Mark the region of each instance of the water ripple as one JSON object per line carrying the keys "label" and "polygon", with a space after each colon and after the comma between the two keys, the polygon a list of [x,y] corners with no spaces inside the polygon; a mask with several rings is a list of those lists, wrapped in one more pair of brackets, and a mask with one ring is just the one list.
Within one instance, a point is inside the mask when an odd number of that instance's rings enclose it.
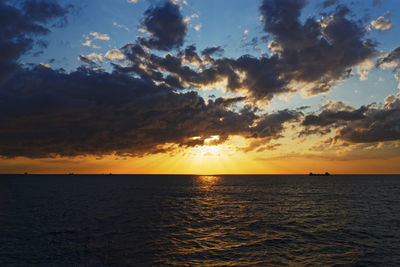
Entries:
{"label": "water ripple", "polygon": [[400,261],[400,176],[332,176],[327,178],[300,176],[115,176],[0,176],[0,183],[0,260],[1,266],[130,266],[165,265],[188,266],[286,266],[290,265],[356,266],[365,265],[396,266]]}

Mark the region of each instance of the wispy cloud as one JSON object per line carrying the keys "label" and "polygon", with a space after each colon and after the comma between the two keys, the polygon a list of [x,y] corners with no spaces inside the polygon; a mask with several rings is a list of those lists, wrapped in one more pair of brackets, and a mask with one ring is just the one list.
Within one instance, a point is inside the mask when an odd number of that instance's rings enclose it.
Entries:
{"label": "wispy cloud", "polygon": [[127,26],[120,24],[115,21],[113,22],[113,26],[115,26],[115,27],[123,29],[129,32],[130,32],[130,30]]}
{"label": "wispy cloud", "polygon": [[90,32],[90,35],[93,36],[94,39],[102,40],[106,40],[106,41],[110,40],[110,36],[107,34],[96,32]]}
{"label": "wispy cloud", "polygon": [[108,41],[110,40],[110,36],[107,34],[96,32],[90,32],[89,35],[84,35],[82,36],[86,39],[82,42],[81,42],[83,46],[92,47],[90,48],[98,49],[101,47],[92,43],[94,42],[92,41],[97,40]]}

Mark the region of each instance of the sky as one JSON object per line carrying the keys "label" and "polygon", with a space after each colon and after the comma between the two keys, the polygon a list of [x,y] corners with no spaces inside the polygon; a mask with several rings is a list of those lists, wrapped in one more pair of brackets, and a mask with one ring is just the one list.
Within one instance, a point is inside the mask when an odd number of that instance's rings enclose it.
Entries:
{"label": "sky", "polygon": [[211,0],[99,0],[78,1],[68,0],[6,0],[0,2],[0,165],[0,173],[44,173],[197,174],[252,174],[347,173],[400,173],[400,7],[397,0],[312,1],[300,0],[217,1]]}

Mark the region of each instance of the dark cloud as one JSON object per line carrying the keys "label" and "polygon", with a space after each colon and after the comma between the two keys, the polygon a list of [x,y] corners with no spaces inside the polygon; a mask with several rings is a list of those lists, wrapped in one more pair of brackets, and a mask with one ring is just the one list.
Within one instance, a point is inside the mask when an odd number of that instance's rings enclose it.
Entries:
{"label": "dark cloud", "polygon": [[324,0],[321,4],[322,7],[325,8],[335,5],[337,5],[339,2],[339,0]]}
{"label": "dark cloud", "polygon": [[48,34],[50,31],[46,24],[57,19],[65,22],[68,9],[63,7],[51,1],[39,0],[28,0],[26,1],[19,1],[18,6],[13,5],[13,1],[1,1],[0,6],[0,82],[19,68],[17,61],[19,57],[31,49],[36,44],[43,48],[47,44],[42,40],[34,40],[39,36]]}
{"label": "dark cloud", "polygon": [[[400,79],[400,47],[398,47],[394,49],[394,50],[387,54],[379,58],[378,59],[376,63],[376,67],[379,67],[383,69],[392,68],[393,74],[394,72],[394,77],[399,81]],[[400,83],[399,83],[398,88],[400,88]]]}
{"label": "dark cloud", "polygon": [[202,61],[198,54],[197,54],[195,45],[189,45],[184,51],[183,55],[185,60],[191,63],[201,63]]}
{"label": "dark cloud", "polygon": [[[132,44],[121,50],[129,60],[128,65],[121,66],[115,65],[115,70],[135,74],[146,80],[151,80],[159,82],[166,82],[166,71],[172,76],[174,85],[178,88],[199,88],[211,86],[218,82],[227,81],[226,90],[236,93],[246,91],[246,95],[253,101],[269,101],[277,94],[297,92],[301,88],[305,88],[309,94],[317,94],[329,91],[338,81],[350,76],[352,68],[371,58],[376,55],[375,44],[370,40],[365,38],[365,29],[359,22],[347,18],[350,12],[345,6],[338,6],[332,14],[323,19],[307,18],[304,23],[300,22],[301,11],[305,5],[305,1],[298,0],[272,1],[264,1],[260,9],[264,19],[264,30],[273,38],[269,45],[272,54],[259,57],[244,55],[237,58],[213,58],[214,54],[220,57],[221,47],[206,48],[200,53],[203,57],[198,54],[194,45],[190,45],[175,55],[169,54],[162,56],[156,55],[143,49],[147,44],[140,40],[138,44]],[[152,8],[147,12],[148,18],[153,18],[152,13],[158,14],[161,8]],[[170,9],[172,4],[168,2],[166,6]],[[186,64],[186,62],[193,63],[194,67]],[[178,11],[178,7],[173,7]]]}
{"label": "dark cloud", "polygon": [[96,63],[95,62],[87,57],[88,56],[80,55],[78,58],[78,60],[86,64],[92,65]]}
{"label": "dark cloud", "polygon": [[399,70],[400,64],[400,47],[398,47],[386,55],[378,59],[376,65],[378,67],[387,67],[385,66],[393,67],[395,72],[396,71]]}
{"label": "dark cloud", "polygon": [[263,116],[256,126],[254,127],[253,132],[254,130],[253,137],[257,137],[275,139],[281,137],[281,133],[283,132],[284,127],[284,123],[289,122],[299,121],[303,114],[301,112],[285,109],[287,110],[282,110],[275,113]]}
{"label": "dark cloud", "polygon": [[141,20],[141,25],[145,31],[149,33],[152,36],[148,38],[140,37],[138,40],[141,44],[151,49],[163,50],[165,51],[177,48],[183,45],[185,36],[187,31],[187,26],[182,15],[181,14],[178,6],[169,1],[164,1],[164,5],[149,8],[145,13],[145,17]]}
{"label": "dark cloud", "polygon": [[302,111],[300,110],[305,110],[311,108],[311,106],[303,106],[299,107],[295,110]]}
{"label": "dark cloud", "polygon": [[[59,5],[51,1],[37,0],[26,0],[22,2],[21,9],[25,12],[24,16],[25,20],[32,22],[36,22],[45,23],[53,18],[57,17],[61,17],[65,19],[64,15],[66,14],[67,10]],[[62,20],[64,22],[66,21]]]}
{"label": "dark cloud", "polygon": [[121,74],[111,74],[91,71],[82,68],[70,74],[38,67],[36,69],[23,71],[8,81],[1,89],[1,109],[0,154],[9,157],[19,156],[36,157],[47,157],[52,155],[71,156],[86,154],[102,155],[116,152],[131,155],[138,155],[161,150],[158,146],[167,143],[185,144],[185,140],[192,136],[221,135],[221,139],[228,134],[239,134],[247,129],[257,116],[249,110],[238,113],[230,112],[223,106],[213,102],[207,103],[195,93],[175,94],[169,87],[156,85]]}
{"label": "dark cloud", "polygon": [[270,143],[270,140],[266,139],[257,139],[252,141],[251,140],[250,144],[245,147],[242,147],[238,148],[239,151],[248,152],[252,151],[261,152],[268,150],[273,151],[271,150],[276,150],[277,147],[281,146],[281,144],[274,144]]}
{"label": "dark cloud", "polygon": [[368,109],[367,107],[363,106],[356,110],[352,111],[348,111],[342,110],[343,111],[326,110],[322,111],[319,115],[307,115],[301,125],[308,126],[317,126],[322,127],[342,122],[349,121],[359,120],[365,118],[364,114]]}
{"label": "dark cloud", "polygon": [[365,37],[366,31],[360,22],[348,19],[349,9],[344,6],[338,6],[333,14],[321,20],[313,18],[307,18],[304,23],[300,22],[301,11],[307,2],[303,0],[294,0],[276,1],[265,0],[260,8],[264,21],[264,30],[272,35],[276,47],[279,47],[278,53],[279,59],[277,63],[280,76],[290,83],[300,82],[310,86],[309,93],[316,94],[328,91],[336,81],[345,78],[350,74],[351,68],[376,55],[375,43]]}
{"label": "dark cloud", "polygon": [[[282,111],[275,114],[258,115],[253,108],[246,106],[238,111],[231,111],[230,106],[244,100],[242,97],[204,101],[196,92],[176,93],[174,88],[164,84],[157,85],[152,82],[130,76],[119,72],[109,73],[82,68],[68,74],[64,72],[38,66],[32,69],[21,70],[8,80],[0,88],[0,155],[7,157],[25,156],[30,157],[72,156],[92,154],[101,155],[116,153],[121,155],[134,156],[162,152],[171,149],[171,145],[185,147],[205,144],[203,140],[217,134],[220,138],[217,142],[224,142],[230,135],[240,135],[246,137],[279,138],[284,128],[282,124],[299,116],[295,111]],[[190,139],[196,136],[201,138]]]}
{"label": "dark cloud", "polygon": [[224,98],[220,97],[215,100],[216,105],[217,104],[220,105],[227,106],[227,107],[235,104],[245,100],[247,98],[245,97]]}
{"label": "dark cloud", "polygon": [[[246,55],[239,58],[232,64],[237,70],[246,74],[245,77],[237,87],[243,87],[248,89],[252,96],[254,98],[258,100],[271,100],[276,94],[290,92],[290,90],[287,86],[287,81],[281,78],[278,68],[278,58],[275,56],[269,58],[264,56],[257,58],[247,55]],[[235,72],[235,79],[239,80]]]}
{"label": "dark cloud", "polygon": [[[133,73],[139,76],[143,79],[161,82],[165,82],[165,72],[167,72],[175,77],[177,83],[179,79],[180,84],[179,88],[183,88],[183,84],[190,87],[199,87],[212,84],[227,77],[230,82],[229,87],[233,89],[240,85],[234,83],[238,78],[228,63],[229,60],[215,60],[208,56],[207,60],[205,63],[196,52],[196,48],[192,46],[187,47],[183,52],[178,53],[178,55],[167,54],[163,56],[159,56],[146,51],[139,44],[132,44],[121,49],[129,60],[128,66],[124,66],[114,65],[117,72]],[[185,60],[189,62],[199,64],[199,65],[211,63],[211,67],[202,68],[201,70],[196,70],[184,64]]]}
{"label": "dark cloud", "polygon": [[256,48],[258,44],[258,37],[254,37],[249,41],[247,42],[246,40],[242,40],[242,44],[241,47],[250,47],[254,49],[256,49]]}
{"label": "dark cloud", "polygon": [[[193,87],[197,88],[211,85],[221,81],[227,80],[226,88],[232,92],[237,92],[238,89],[245,88],[249,91],[250,97],[254,100],[271,100],[276,93],[290,92],[289,88],[285,86],[286,82],[279,77],[279,71],[277,68],[277,56],[269,58],[265,56],[257,58],[248,55],[242,56],[236,59],[223,58],[215,59],[208,55],[203,59],[197,54],[195,46],[191,45],[177,55],[167,54],[162,57],[143,50],[140,45],[135,44],[127,46],[121,50],[129,60],[128,66],[122,66],[115,65],[116,71],[135,73],[144,79],[156,81],[165,81],[165,77],[164,72],[168,72],[176,77],[181,83],[187,87]],[[185,60],[201,67],[199,68],[193,68],[184,64]],[[246,74],[241,78],[240,73]]]}
{"label": "dark cloud", "polygon": [[314,134],[325,134],[330,133],[332,129],[337,129],[334,141],[340,140],[352,143],[367,143],[400,140],[400,95],[396,96],[390,96],[385,99],[385,104],[381,107],[376,107],[373,105],[363,106],[358,109],[349,110],[349,106],[346,110],[336,110],[331,108],[325,109],[324,107],[318,115],[313,114],[306,116],[302,122],[304,129],[300,132],[300,136]]}
{"label": "dark cloud", "polygon": [[261,152],[267,150],[274,150],[281,144],[271,144],[270,142],[275,139],[283,137],[283,133],[285,129],[285,124],[292,122],[299,122],[302,117],[304,113],[293,110],[289,110],[285,109],[271,114],[265,114],[259,118],[255,127],[252,127],[251,135],[250,137],[254,138],[249,144],[248,146],[239,148],[240,151],[248,152],[251,151],[256,150],[256,152]]}
{"label": "dark cloud", "polygon": [[154,63],[151,63],[150,58],[151,54],[145,51],[145,50],[141,45],[137,44],[128,44],[121,48],[121,51],[126,57],[129,62],[128,66],[123,65],[123,66],[114,63],[110,63],[113,65],[116,72],[133,74],[148,82],[160,82],[165,81],[166,77],[162,72],[155,68],[150,66],[154,65]]}
{"label": "dark cloud", "polygon": [[322,135],[330,133],[332,129],[334,129],[346,125],[350,121],[360,120],[365,118],[365,113],[368,109],[368,107],[363,106],[356,110],[348,106],[345,106],[342,102],[331,102],[325,105],[321,109],[322,111],[318,114],[311,114],[306,116],[302,122],[303,129],[299,132],[299,137],[307,135],[318,134]]}
{"label": "dark cloud", "polygon": [[272,144],[264,146],[258,148],[256,151],[257,152],[270,151],[277,150],[278,147],[282,145],[280,144]]}
{"label": "dark cloud", "polygon": [[385,99],[385,105],[381,108],[370,108],[366,113],[365,118],[349,122],[346,126],[338,130],[335,137],[336,140],[342,140],[354,143],[365,143],[389,141],[400,140],[400,94],[396,96],[390,96]]}
{"label": "dark cloud", "polygon": [[[231,136],[238,135],[258,142],[250,146],[259,151],[276,148],[269,141],[282,137],[287,123],[298,122],[303,118],[302,110],[283,110],[270,114],[263,114],[256,108],[244,105],[243,101],[268,101],[278,94],[298,91],[294,84],[305,84],[311,86],[310,92],[314,94],[328,91],[335,81],[347,77],[352,67],[375,55],[375,44],[365,38],[364,29],[356,22],[347,18],[349,10],[339,6],[328,20],[320,21],[310,17],[302,24],[299,19],[305,1],[295,0],[279,1],[264,1],[260,9],[265,21],[264,29],[274,41],[270,55],[256,57],[245,55],[235,58],[220,57],[223,51],[221,47],[209,47],[198,53],[194,44],[174,53],[154,54],[147,48],[166,51],[179,48],[183,45],[187,27],[177,5],[165,0],[162,5],[147,10],[141,25],[151,36],[138,38],[137,43],[124,45],[120,50],[125,56],[124,63],[112,62],[113,73],[90,69],[96,62],[88,56],[81,55],[78,59],[89,65],[68,73],[38,66],[25,70],[17,65],[17,59],[35,44],[33,36],[48,34],[49,29],[43,25],[53,19],[65,16],[66,11],[53,3],[42,1],[27,1],[17,8],[2,2],[0,6],[0,20],[1,48],[0,64],[0,76],[16,72],[0,86],[0,155],[7,157],[25,156],[34,158],[38,157],[116,154],[130,156],[138,156],[204,144],[207,138],[218,135],[220,139],[214,143],[222,143]],[[320,114],[309,115],[302,122],[304,128],[313,131],[319,127],[327,130],[336,127],[342,127],[336,139],[354,140],[360,136],[358,125],[373,128],[372,121],[384,116],[382,128],[387,130],[385,140],[396,133],[398,111],[393,111],[394,99],[383,110],[363,107],[358,110],[324,107]],[[190,89],[213,85],[226,80],[228,92],[238,93],[247,90],[246,97],[218,98],[206,101]],[[27,7],[32,8],[32,14],[27,15]],[[9,32],[8,23],[14,31]]]}
{"label": "dark cloud", "polygon": [[205,50],[202,50],[201,54],[203,55],[210,56],[215,54],[219,56],[221,56],[223,54],[224,50],[222,47],[218,46],[212,46],[214,47],[210,47],[203,49]]}
{"label": "dark cloud", "polygon": [[303,41],[304,36],[303,33],[303,28],[299,21],[299,16],[300,18],[302,8],[305,6],[306,2],[305,0],[286,0],[282,1],[276,0],[265,0],[260,7],[261,14],[263,15],[264,25],[264,30],[269,33],[273,34],[277,41],[281,43],[286,47],[293,45],[298,45],[300,44],[291,43],[296,40],[299,41]]}

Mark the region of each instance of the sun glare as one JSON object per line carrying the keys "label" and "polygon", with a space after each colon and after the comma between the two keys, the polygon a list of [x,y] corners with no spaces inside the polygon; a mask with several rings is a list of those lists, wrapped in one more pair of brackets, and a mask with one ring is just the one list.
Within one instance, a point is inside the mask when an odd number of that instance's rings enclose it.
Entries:
{"label": "sun glare", "polygon": [[218,135],[214,135],[209,138],[204,139],[204,143],[207,144],[208,144],[214,141],[218,141],[219,140],[219,136]]}
{"label": "sun glare", "polygon": [[208,157],[212,156],[214,157],[218,157],[222,156],[221,153],[221,145],[205,145],[201,146],[198,146],[192,149],[193,154],[198,157]]}

